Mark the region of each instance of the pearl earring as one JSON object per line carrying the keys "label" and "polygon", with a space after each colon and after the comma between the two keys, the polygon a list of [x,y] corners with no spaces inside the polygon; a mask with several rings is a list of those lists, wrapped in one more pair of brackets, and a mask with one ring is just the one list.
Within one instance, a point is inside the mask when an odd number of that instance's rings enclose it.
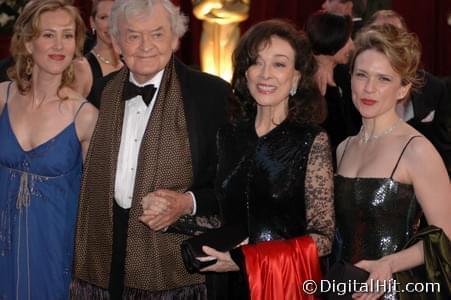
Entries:
{"label": "pearl earring", "polygon": [[293,96],[295,95],[297,91],[297,87],[292,87],[289,93],[292,97]]}

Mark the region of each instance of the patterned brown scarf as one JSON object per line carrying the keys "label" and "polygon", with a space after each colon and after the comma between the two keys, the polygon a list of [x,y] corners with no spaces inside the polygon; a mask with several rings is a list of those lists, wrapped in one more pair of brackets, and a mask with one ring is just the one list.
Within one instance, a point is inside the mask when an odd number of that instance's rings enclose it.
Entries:
{"label": "patterned brown scarf", "polygon": [[[180,253],[180,243],[188,237],[180,234],[154,232],[137,220],[142,213],[141,200],[147,193],[160,188],[165,188],[181,192],[186,190],[192,183],[192,162],[184,109],[179,80],[175,71],[173,58],[165,70],[155,104],[142,140],[138,161],[138,166],[129,221],[125,270],[125,288],[152,291],[161,291],[205,282],[204,276],[187,274]],[[124,101],[121,100],[124,83],[128,78],[129,71],[124,67],[106,86],[103,92],[101,109],[98,122],[91,141],[91,145],[86,162],[80,198],[80,204],[77,228],[75,263],[74,267],[75,277],[101,288],[108,288],[112,251],[112,211],[117,160],[121,138],[124,109]]]}

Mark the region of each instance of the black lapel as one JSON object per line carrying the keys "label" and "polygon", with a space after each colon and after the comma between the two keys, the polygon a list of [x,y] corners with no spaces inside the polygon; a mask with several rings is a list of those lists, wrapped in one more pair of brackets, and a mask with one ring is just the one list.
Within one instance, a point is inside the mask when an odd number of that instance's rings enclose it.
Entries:
{"label": "black lapel", "polygon": [[198,86],[194,82],[190,77],[190,70],[174,56],[175,61],[176,72],[179,79],[183,101],[188,133],[191,153],[193,176],[193,184],[197,177],[198,179],[199,165],[199,134],[201,134],[198,122],[198,117],[201,112],[202,108],[196,106],[197,97],[199,97],[198,91],[202,88]]}

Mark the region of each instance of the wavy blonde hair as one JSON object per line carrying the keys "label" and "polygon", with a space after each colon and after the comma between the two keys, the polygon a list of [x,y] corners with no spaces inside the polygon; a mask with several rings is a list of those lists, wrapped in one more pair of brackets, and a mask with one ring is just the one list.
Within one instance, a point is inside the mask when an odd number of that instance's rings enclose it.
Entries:
{"label": "wavy blonde hair", "polygon": [[354,42],[355,46],[353,57],[350,62],[351,72],[353,72],[356,59],[360,54],[366,50],[374,50],[381,53],[386,56],[391,66],[400,76],[402,85],[406,85],[411,84],[412,89],[416,90],[422,86],[423,82],[422,78],[418,75],[417,70],[419,66],[421,57],[421,45],[418,38],[415,34],[389,24],[366,27],[359,32]]}
{"label": "wavy blonde hair", "polygon": [[[14,33],[11,42],[10,52],[14,60],[14,64],[8,69],[8,76],[17,83],[20,94],[26,94],[31,90],[32,76],[27,70],[34,63],[31,55],[26,48],[26,43],[30,42],[38,37],[40,33],[40,16],[44,13],[62,9],[68,13],[73,19],[75,24],[75,38],[76,48],[74,58],[82,57],[82,50],[85,38],[85,26],[77,8],[71,5],[68,1],[62,0],[36,0],[28,3],[17,20],[14,27]],[[73,62],[63,72],[61,82],[57,92],[59,92],[62,87],[70,85],[74,80]]]}

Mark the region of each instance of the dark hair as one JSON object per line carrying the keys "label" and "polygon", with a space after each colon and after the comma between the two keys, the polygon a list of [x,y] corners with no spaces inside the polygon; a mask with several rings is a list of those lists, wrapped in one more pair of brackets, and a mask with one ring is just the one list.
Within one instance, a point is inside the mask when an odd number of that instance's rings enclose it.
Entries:
{"label": "dark hair", "polygon": [[351,36],[352,32],[352,20],[350,16],[343,16],[330,13],[323,11],[318,11],[309,17],[305,24],[305,30],[312,45],[313,51],[315,54],[330,55],[334,55],[342,48],[343,48]]}
{"label": "dark hair", "polygon": [[306,122],[321,123],[324,119],[324,100],[320,93],[314,78],[317,67],[310,44],[304,33],[296,29],[291,23],[281,20],[267,20],[259,23],[251,27],[241,38],[232,56],[233,66],[234,70],[232,80],[232,86],[234,90],[234,94],[231,98],[230,105],[230,118],[232,122],[236,122],[244,120],[250,120],[256,116],[256,102],[250,93],[247,85],[246,72],[256,61],[260,49],[270,43],[272,37],[277,37],[289,42],[295,53],[295,69],[300,72],[301,76],[295,95],[289,95],[288,106],[288,113],[287,120],[297,122]]}
{"label": "dark hair", "polygon": [[98,11],[98,6],[100,2],[109,1],[114,2],[114,0],[92,0],[91,8],[91,12],[90,16],[94,18],[96,15]]}
{"label": "dark hair", "polygon": [[353,4],[353,16],[356,17],[362,17],[365,13],[367,9],[367,0],[352,0]]}
{"label": "dark hair", "polygon": [[368,26],[375,25],[372,23],[374,23],[379,19],[398,19],[403,29],[408,31],[408,27],[404,17],[397,12],[393,10],[379,10],[373,13],[373,14],[367,21]]}

